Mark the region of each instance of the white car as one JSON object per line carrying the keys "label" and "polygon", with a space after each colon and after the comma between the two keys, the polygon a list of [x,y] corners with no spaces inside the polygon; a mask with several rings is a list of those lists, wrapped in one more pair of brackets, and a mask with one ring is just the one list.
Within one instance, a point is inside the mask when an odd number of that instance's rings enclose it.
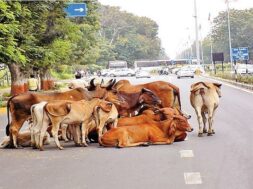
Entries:
{"label": "white car", "polygon": [[139,70],[137,71],[136,72],[136,78],[150,78],[151,76],[149,72],[144,70]]}
{"label": "white car", "polygon": [[236,66],[237,74],[246,74],[246,68],[248,72],[248,74],[253,74],[253,65],[249,65],[248,63],[248,65],[244,64],[237,64]]}
{"label": "white car", "polygon": [[177,73],[177,78],[180,79],[182,77],[189,77],[194,78],[194,70],[187,68],[181,68]]}
{"label": "white car", "polygon": [[130,76],[128,77],[133,76],[135,75],[135,71],[131,69],[127,68],[122,68],[120,69],[115,69],[110,71],[110,72],[106,75],[111,77],[124,76]]}

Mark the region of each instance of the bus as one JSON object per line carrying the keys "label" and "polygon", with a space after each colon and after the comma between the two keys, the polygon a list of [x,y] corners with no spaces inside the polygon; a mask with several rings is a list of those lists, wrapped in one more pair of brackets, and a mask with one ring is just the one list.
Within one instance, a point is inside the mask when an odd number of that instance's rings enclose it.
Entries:
{"label": "bus", "polygon": [[155,70],[159,70],[163,67],[166,67],[170,65],[172,63],[168,60],[137,60],[139,61],[135,61],[134,64],[135,70],[141,69],[144,70],[148,71]]}
{"label": "bus", "polygon": [[110,69],[124,68],[128,68],[127,62],[125,61],[115,60],[117,61],[109,61],[108,64],[107,68]]}

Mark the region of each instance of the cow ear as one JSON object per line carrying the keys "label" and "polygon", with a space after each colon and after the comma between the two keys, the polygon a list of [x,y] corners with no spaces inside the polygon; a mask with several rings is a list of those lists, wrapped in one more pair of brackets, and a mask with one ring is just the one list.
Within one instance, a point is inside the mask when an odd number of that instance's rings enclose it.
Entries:
{"label": "cow ear", "polygon": [[145,92],[149,93],[153,93],[152,94],[154,93],[150,90],[146,88],[142,88],[141,93],[147,93]]}
{"label": "cow ear", "polygon": [[219,88],[223,85],[219,83],[218,83],[212,83]]}
{"label": "cow ear", "polygon": [[175,134],[176,130],[176,124],[172,121],[170,124],[168,131],[168,136],[171,136]]}
{"label": "cow ear", "polygon": [[110,102],[101,102],[99,105],[99,106],[102,110],[106,112],[110,112],[112,108],[112,103]]}

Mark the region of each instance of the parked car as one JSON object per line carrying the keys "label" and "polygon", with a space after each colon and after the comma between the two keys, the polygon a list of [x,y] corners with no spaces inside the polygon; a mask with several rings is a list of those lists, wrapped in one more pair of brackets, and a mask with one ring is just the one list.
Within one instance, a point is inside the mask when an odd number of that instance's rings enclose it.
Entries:
{"label": "parked car", "polygon": [[240,74],[246,74],[246,70],[248,70],[248,74],[253,74],[253,65],[247,64],[248,65],[244,64],[237,64],[236,67],[237,73]]}
{"label": "parked car", "polygon": [[144,70],[139,70],[137,71],[136,72],[136,78],[150,78],[151,76],[149,72]]}
{"label": "parked car", "polygon": [[107,76],[113,77],[122,76],[130,76],[128,77],[133,76],[135,75],[135,71],[131,69],[127,68],[123,68],[119,69],[115,69],[110,71]]}
{"label": "parked car", "polygon": [[105,76],[109,76],[109,74],[110,74],[112,70],[108,69],[104,69],[100,71],[101,75],[102,76],[107,77]]}
{"label": "parked car", "polygon": [[181,68],[177,73],[177,78],[180,79],[182,77],[189,77],[194,78],[194,70],[193,70],[189,68]]}

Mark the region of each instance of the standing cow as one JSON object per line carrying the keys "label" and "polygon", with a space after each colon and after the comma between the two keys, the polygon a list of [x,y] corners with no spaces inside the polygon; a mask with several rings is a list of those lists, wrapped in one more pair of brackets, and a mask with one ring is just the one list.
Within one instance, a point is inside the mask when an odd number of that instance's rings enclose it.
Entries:
{"label": "standing cow", "polygon": [[208,132],[208,136],[210,136],[215,133],[213,127],[213,118],[215,114],[215,112],[219,104],[219,98],[221,97],[221,93],[220,88],[221,88],[221,84],[215,83],[203,82],[199,82],[192,85],[191,86],[191,90],[190,99],[192,107],[194,108],[197,115],[198,122],[199,126],[199,131],[198,136],[200,137],[204,135],[202,134],[207,132],[206,125],[207,119],[205,114],[208,114],[208,121],[209,127]]}

